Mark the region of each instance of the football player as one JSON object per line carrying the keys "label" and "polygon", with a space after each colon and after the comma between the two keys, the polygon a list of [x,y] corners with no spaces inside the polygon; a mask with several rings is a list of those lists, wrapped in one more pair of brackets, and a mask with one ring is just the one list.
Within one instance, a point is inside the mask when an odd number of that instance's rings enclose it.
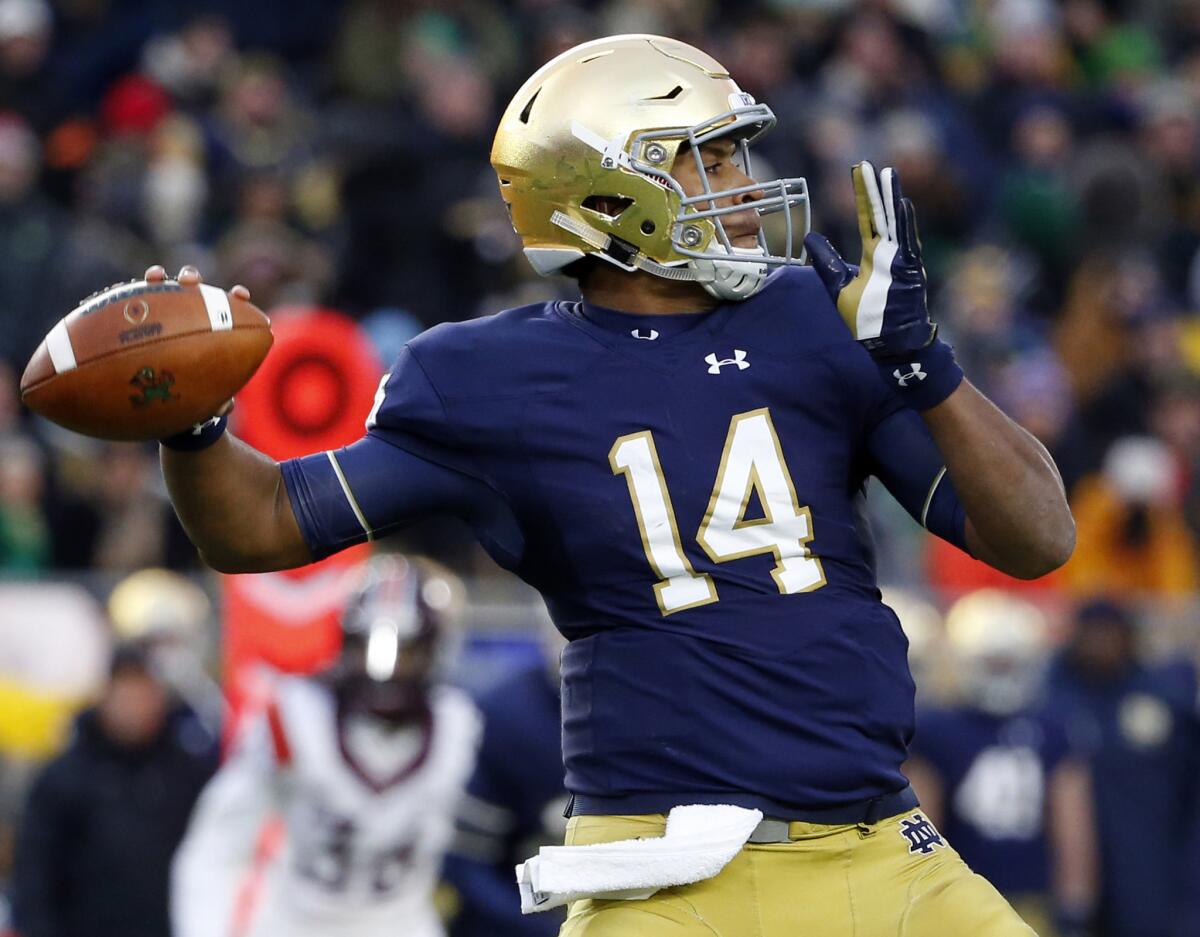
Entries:
{"label": "football player", "polygon": [[1098,863],[1090,776],[1085,759],[1071,749],[1065,724],[1038,705],[1048,650],[1045,617],[1030,603],[996,590],[982,590],[958,600],[947,615],[946,629],[961,688],[961,705],[919,710],[911,758],[905,769],[926,811],[972,868],[989,879],[1043,936],[1089,934],[1097,895]]}
{"label": "football player", "polygon": [[1181,657],[1159,659],[1149,652],[1137,613],[1127,605],[1101,596],[1077,606],[1069,641],[1050,666],[1048,701],[1052,711],[1064,718],[1089,757],[1095,790],[1096,820],[1102,865],[1099,911],[1105,937],[1142,937],[1146,935],[1194,935],[1200,932],[1200,721],[1200,697],[1194,663]]}
{"label": "football player", "polygon": [[[383,555],[368,563],[364,582],[343,617],[344,647],[335,665],[315,678],[281,677],[265,710],[251,721],[230,756],[202,796],[173,868],[172,917],[176,937],[203,937],[346,934],[361,937],[394,934],[398,925],[411,937],[439,937],[444,933],[431,900],[441,859],[452,834],[456,805],[473,766],[479,733],[478,714],[463,693],[433,683],[447,643],[446,628],[456,589],[450,577],[422,561]],[[281,815],[285,838],[250,905],[245,902],[263,824],[276,815]]]}
{"label": "football player", "polygon": [[[596,40],[566,51],[532,75],[504,112],[491,153],[501,192],[534,269],[576,277],[583,301],[537,304],[432,329],[410,342],[382,383],[363,438],[350,447],[278,463],[225,434],[223,421],[165,442],[161,461],[176,511],[205,558],[219,569],[242,572],[300,565],[439,511],[466,518],[491,556],[540,591],[568,643],[561,666],[566,789],[574,796],[566,841],[573,846],[660,837],[671,809],[716,805],[763,815],[762,825],[723,867],[640,900],[580,898],[572,903],[564,934],[575,937],[686,935],[1025,935],[1030,931],[993,888],[970,872],[920,811],[901,769],[913,723],[913,692],[900,625],[879,597],[862,501],[867,480],[877,476],[924,527],[1007,573],[1031,579],[1062,565],[1073,549],[1074,527],[1057,471],[1044,448],[968,383],[927,314],[925,276],[913,210],[894,172],[860,164],[851,170],[864,249],[860,265],[849,264],[817,233],[803,238],[814,265],[802,266],[799,243],[808,201],[803,178],[755,180],[748,148],[776,122],[707,53],[672,39],[637,34]],[[763,217],[776,213],[786,244],[773,253],[762,234]],[[180,282],[200,282],[189,267]]]}

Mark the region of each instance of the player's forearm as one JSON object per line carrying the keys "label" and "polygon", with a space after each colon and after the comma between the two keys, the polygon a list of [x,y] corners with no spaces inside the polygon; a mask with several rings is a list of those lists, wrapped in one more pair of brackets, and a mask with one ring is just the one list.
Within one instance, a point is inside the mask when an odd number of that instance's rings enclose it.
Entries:
{"label": "player's forearm", "polygon": [[1060,766],[1051,777],[1048,787],[1049,832],[1054,862],[1054,889],[1056,902],[1063,913],[1086,919],[1094,908],[1098,893],[1099,863],[1094,824],[1090,774],[1085,765],[1073,760]]}
{"label": "player's forearm", "polygon": [[168,490],[181,524],[207,564],[219,571],[228,573],[259,572],[295,567],[311,562],[311,556],[296,523],[278,463],[226,433],[216,444],[197,452],[179,452],[160,446],[160,459]]}
{"label": "player's forearm", "polygon": [[1059,473],[1047,451],[1034,437],[1015,423],[965,380],[945,401],[921,413],[943,457],[967,517],[967,542],[973,553],[991,566],[1018,578],[1033,579],[1056,569],[1068,560],[1074,548],[1075,528]]}

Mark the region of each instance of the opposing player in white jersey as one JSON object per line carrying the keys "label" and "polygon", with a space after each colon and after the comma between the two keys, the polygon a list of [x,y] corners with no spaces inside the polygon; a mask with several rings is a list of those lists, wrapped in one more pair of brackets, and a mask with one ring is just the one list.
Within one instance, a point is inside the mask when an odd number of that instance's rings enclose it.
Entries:
{"label": "opposing player in white jersey", "polygon": [[[249,722],[224,766],[202,796],[173,869],[172,914],[175,937],[304,937],[315,935],[438,937],[444,932],[431,902],[438,869],[452,832],[456,804],[474,763],[480,729],[476,711],[463,693],[433,683],[447,646],[447,627],[457,588],[447,575],[422,562],[395,556],[378,556],[367,567],[364,582],[343,618],[344,648],[336,664],[315,678],[281,678],[267,707]],[[283,847],[267,868],[251,905],[245,898],[261,830],[271,816],[281,817],[285,830]]]}

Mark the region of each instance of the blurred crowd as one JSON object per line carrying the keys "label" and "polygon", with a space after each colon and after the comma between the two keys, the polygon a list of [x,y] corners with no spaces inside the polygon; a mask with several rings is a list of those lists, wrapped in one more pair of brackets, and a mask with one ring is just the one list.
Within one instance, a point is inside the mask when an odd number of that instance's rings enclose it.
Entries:
{"label": "blurred crowd", "polygon": [[[82,297],[154,263],[197,263],[213,283],[246,283],[261,306],[314,305],[338,309],[366,324],[385,347],[441,320],[468,318],[569,290],[568,283],[533,278],[504,215],[486,159],[497,114],[524,76],[561,49],[596,35],[637,31],[670,33],[714,52],[749,91],[775,108],[780,127],[758,147],[767,172],[804,173],[811,186],[814,224],[851,257],[858,251],[847,167],[861,157],[897,167],[918,212],[936,315],[974,380],[1049,446],[1061,467],[1079,521],[1081,550],[1060,581],[1080,593],[1103,587],[1182,595],[1200,585],[1200,145],[1200,4],[1193,0],[820,0],[764,0],[735,4],[673,0],[369,0],[278,3],[0,0],[0,494],[0,570],[30,573],[53,569],[195,563],[166,509],[148,451],[92,445],[31,422],[14,399],[18,375],[42,334]],[[912,534],[884,523],[884,570],[954,588],[976,584],[934,561],[914,566]]]}
{"label": "blurred crowd", "polygon": [[[1131,661],[1200,651],[1200,182],[1200,0],[366,0],[0,0],[0,578],[26,582],[101,571],[103,595],[119,575],[147,566],[195,571],[200,565],[168,506],[153,447],[87,441],[34,418],[19,405],[18,378],[39,339],[84,296],[157,263],[198,265],[211,283],[247,285],[260,307],[330,307],[360,322],[385,361],[404,338],[440,321],[465,319],[571,292],[571,282],[534,278],[507,221],[486,157],[499,111],[527,74],[559,51],[592,37],[621,32],[666,33],[703,47],[726,65],[745,89],[775,109],[780,125],[755,150],[761,173],[807,176],[815,226],[851,259],[859,252],[848,167],[862,158],[897,168],[919,218],[934,314],[972,380],[1048,446],[1061,468],[1078,525],[1078,551],[1069,565],[1028,594],[1049,616],[1049,647],[1077,640],[1075,607],[1099,593],[1131,600],[1138,639]],[[947,605],[961,592],[1008,583],[926,539],[888,499],[872,497],[883,577]],[[1130,739],[1157,732],[1153,707],[1127,715],[1085,676],[1074,682],[1059,679],[1077,712],[1092,706],[1100,725],[1132,725]],[[1170,753],[1145,757],[1168,773],[1194,769],[1198,741],[1182,729]],[[487,566],[454,537],[435,540],[447,564],[476,574]],[[1184,728],[1196,721],[1194,677],[1163,703]],[[121,686],[137,684],[143,665],[123,657],[110,670]],[[1177,683],[1139,675],[1142,696]],[[9,846],[0,821],[0,881]],[[159,702],[158,733],[175,725]],[[0,667],[0,705],[11,674]]]}

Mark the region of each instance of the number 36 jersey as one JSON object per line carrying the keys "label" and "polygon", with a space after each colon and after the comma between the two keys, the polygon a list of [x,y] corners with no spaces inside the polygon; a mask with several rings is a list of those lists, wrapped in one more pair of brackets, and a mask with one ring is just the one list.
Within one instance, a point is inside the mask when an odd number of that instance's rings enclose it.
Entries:
{"label": "number 36 jersey", "polygon": [[[339,706],[333,689],[320,679],[287,677],[279,679],[273,699],[261,715],[253,717],[199,801],[173,867],[171,912],[175,937],[222,937],[226,935],[310,937],[334,933],[357,937],[383,937],[401,932],[412,937],[444,937],[432,900],[440,865],[451,838],[459,799],[473,768],[481,732],[479,715],[465,694],[447,687],[432,691],[425,716],[400,728]],[[265,821],[275,816],[282,822],[282,847],[268,864],[256,852]],[[266,871],[255,888],[255,872]]]}
{"label": "number 36 jersey", "polygon": [[411,341],[382,385],[363,440],[347,448],[283,463],[284,479],[301,529],[316,556],[386,533],[418,517],[442,511],[464,517],[493,557],[538,589],[569,644],[563,655],[563,741],[567,786],[580,813],[654,813],[682,803],[730,802],[786,816],[881,795],[905,786],[900,770],[914,716],[904,636],[894,615],[880,601],[862,498],[868,478],[878,476],[913,515],[936,533],[962,546],[964,518],[940,456],[920,418],[902,406],[845,326],[811,268],[784,268],[754,298],[698,314],[643,316],[561,301],[527,306],[477,320],[439,326]]}

